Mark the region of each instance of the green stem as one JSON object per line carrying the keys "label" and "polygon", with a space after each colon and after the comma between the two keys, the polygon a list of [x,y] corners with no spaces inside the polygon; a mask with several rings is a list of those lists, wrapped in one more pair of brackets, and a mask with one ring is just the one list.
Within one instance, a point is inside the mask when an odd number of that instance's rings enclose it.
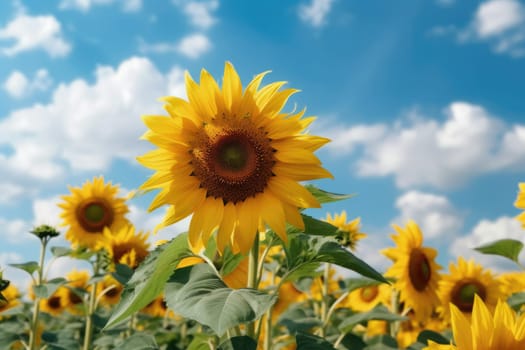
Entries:
{"label": "green stem", "polygon": [[[89,296],[89,301],[88,308],[86,316],[86,324],[85,328],[84,337],[83,350],[90,350],[92,340],[93,332],[93,316],[96,308],[97,292],[97,281],[92,286]],[[98,276],[99,262],[99,255],[97,254],[95,262],[93,268],[94,272],[94,276]]]}
{"label": "green stem", "polygon": [[271,350],[272,346],[272,311],[273,307],[270,307],[267,312],[266,314],[266,318],[265,323],[266,321],[266,327],[264,341],[264,350]]}
{"label": "green stem", "polygon": [[[392,313],[398,315],[400,314],[399,293],[397,290],[393,289],[391,297]],[[400,321],[393,321],[395,322],[390,323],[390,333],[391,337],[396,338],[400,327]]]}
{"label": "green stem", "polygon": [[329,286],[330,272],[331,264],[327,263],[324,270],[322,287],[321,292],[322,296],[321,305],[321,321],[324,323],[320,329],[320,336],[325,338],[326,333],[325,328],[326,330],[328,311],[328,300]]}
{"label": "green stem", "polygon": [[[38,321],[40,310],[40,300],[42,299],[35,295],[35,300],[31,324],[29,344],[29,349],[32,350],[36,349],[37,331],[38,325]],[[42,284],[45,255],[48,239],[43,237],[41,240],[41,249],[40,254],[39,265],[37,271],[37,278],[35,286],[39,286]]]}
{"label": "green stem", "polygon": [[[248,273],[247,288],[257,289],[257,284],[258,278],[257,274],[258,268],[258,262],[259,240],[259,233],[257,232],[255,236],[254,242],[251,249],[249,253],[248,262]],[[252,338],[255,338],[255,324],[256,323],[252,322],[248,324],[247,323],[246,334]]]}

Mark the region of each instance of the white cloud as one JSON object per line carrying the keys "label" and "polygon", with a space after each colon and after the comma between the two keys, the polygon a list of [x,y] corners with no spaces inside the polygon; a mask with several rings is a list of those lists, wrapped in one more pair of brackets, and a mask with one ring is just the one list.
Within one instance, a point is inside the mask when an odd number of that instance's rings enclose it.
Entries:
{"label": "white cloud", "polygon": [[10,203],[14,201],[26,193],[26,191],[24,187],[13,183],[0,183],[0,204],[6,204]]}
{"label": "white cloud", "polygon": [[[108,5],[116,2],[116,0],[62,0],[59,6],[60,9],[65,10],[76,10],[84,12],[88,12],[92,7],[100,5]],[[142,0],[121,0],[117,2],[122,3],[123,10],[127,12],[134,12],[139,11],[142,7]]]}
{"label": "white cloud", "polygon": [[187,16],[190,22],[196,27],[202,29],[208,29],[216,23],[217,19],[213,16],[213,12],[216,11],[219,5],[219,0],[199,1],[194,1],[174,0],[174,4],[182,8],[183,13]]}
{"label": "white cloud", "polygon": [[4,46],[0,47],[0,52],[4,55],[9,56],[13,56],[22,52],[39,49],[43,50],[48,53],[51,57],[58,57],[65,56],[71,51],[71,46],[63,37],[61,25],[59,21],[53,16],[49,15],[31,16],[21,12],[4,27],[0,29],[0,41],[15,42],[10,46]]}
{"label": "white cloud", "polygon": [[69,257],[60,257],[56,259],[49,259],[46,265],[45,270],[47,279],[51,279],[61,277],[65,278],[67,274],[76,269],[77,271],[87,270],[92,275],[92,270],[91,265],[87,261],[83,260],[74,259]]}
{"label": "white cloud", "polygon": [[154,229],[160,222],[162,222],[165,215],[165,211],[160,210],[150,213],[143,209],[135,205],[130,205],[129,207],[130,211],[128,217],[129,219],[137,229],[146,232],[150,232],[149,242],[154,246],[155,242],[166,239],[169,240],[173,238],[179,234],[188,230],[191,216],[188,217],[168,227],[161,229],[156,234],[152,234]]}
{"label": "white cloud", "polygon": [[403,228],[410,219],[414,220],[422,230],[426,238],[431,239],[449,237],[453,236],[460,232],[463,221],[461,216],[456,209],[445,196],[438,195],[416,191],[410,191],[405,193],[396,200],[395,206],[400,211],[400,215],[392,221]]}
{"label": "white cloud", "polygon": [[460,42],[483,41],[491,44],[495,52],[500,53],[505,53],[515,57],[520,57],[525,56],[525,6],[517,0],[490,0],[481,3],[478,7],[470,24],[465,30],[459,32],[458,38]]}
{"label": "white cloud", "polygon": [[191,58],[195,59],[201,56],[210,50],[212,45],[210,41],[206,35],[199,33],[194,33],[183,38],[177,43],[168,43],[164,42],[151,44],[147,43],[142,40],[139,40],[139,51],[143,53],[156,53],[160,54],[171,53],[178,53]]}
{"label": "white cloud", "polygon": [[326,146],[337,156],[348,154],[359,146],[363,149],[352,171],[361,176],[394,176],[397,186],[401,188],[429,185],[438,188],[449,188],[458,186],[479,175],[501,170],[525,170],[525,155],[522,151],[525,144],[525,125],[515,125],[511,128],[505,125],[502,120],[489,114],[483,107],[464,102],[453,102],[446,110],[446,120],[442,122],[414,115],[409,121],[397,121],[390,125],[383,124],[363,125],[346,128],[342,127],[322,132],[334,141]]}
{"label": "white cloud", "polygon": [[35,226],[44,225],[49,225],[54,227],[58,229],[61,222],[60,216],[61,210],[58,206],[58,203],[62,202],[59,196],[54,196],[50,198],[36,199],[33,202],[33,220]]}
{"label": "white cloud", "polygon": [[2,271],[3,278],[10,281],[10,283],[14,285],[18,288],[21,293],[25,293],[27,288],[30,284],[31,277],[27,273],[7,265],[12,264],[20,263],[24,262],[24,258],[20,254],[12,252],[0,252],[0,271]]}
{"label": "white cloud", "polygon": [[2,229],[2,235],[7,241],[11,243],[20,244],[27,240],[29,236],[29,232],[31,228],[29,224],[23,220],[17,219],[10,220],[6,219],[0,217],[0,226]]}
{"label": "white cloud", "polygon": [[310,4],[302,4],[299,8],[298,14],[300,19],[306,23],[314,27],[320,27],[326,24],[326,19],[332,7],[334,0],[311,0]]}
{"label": "white cloud", "polygon": [[9,154],[0,152],[0,165],[7,177],[16,183],[29,179],[38,179],[57,182],[67,169],[80,170],[105,170],[116,157],[133,162],[137,154],[143,153],[149,146],[138,139],[146,129],[139,117],[144,114],[162,113],[162,106],[158,101],[159,96],[163,96],[179,84],[174,79],[182,77],[174,73],[167,76],[158,71],[150,61],[144,58],[133,57],[124,61],[117,67],[101,66],[96,69],[94,83],[89,83],[82,79],[60,84],[53,93],[52,101],[48,105],[37,104],[31,107],[16,110],[0,121],[0,145],[5,145],[13,151]]}
{"label": "white cloud", "polygon": [[487,267],[500,271],[516,268],[514,264],[501,257],[485,255],[478,252],[472,249],[500,239],[516,239],[522,242],[525,242],[525,231],[521,226],[520,222],[514,218],[503,216],[493,220],[489,220],[485,219],[480,221],[472,230],[469,234],[456,238],[450,246],[450,254],[456,257],[462,256],[466,258],[472,258]]}
{"label": "white cloud", "polygon": [[16,70],[12,72],[4,82],[3,87],[10,96],[14,98],[20,98],[25,97],[29,95],[34,92],[41,91],[45,91],[52,85],[52,80],[47,70],[43,69],[39,69],[35,74],[32,80],[30,80],[21,72]]}

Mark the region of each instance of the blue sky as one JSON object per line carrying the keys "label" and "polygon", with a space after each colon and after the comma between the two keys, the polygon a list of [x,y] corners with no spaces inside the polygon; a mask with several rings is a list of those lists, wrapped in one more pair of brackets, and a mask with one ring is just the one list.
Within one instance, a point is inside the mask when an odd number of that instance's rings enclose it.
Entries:
{"label": "blue sky", "polygon": [[[516,0],[460,1],[354,1],[332,0],[265,1],[101,0],[18,1],[0,1],[0,227],[0,265],[37,259],[38,243],[27,231],[38,223],[58,224],[57,196],[67,193],[67,185],[79,186],[86,180],[101,174],[127,191],[137,187],[151,174],[134,160],[151,146],[137,139],[145,130],[139,115],[163,112],[157,98],[169,94],[184,96],[183,71],[188,70],[195,78],[204,67],[220,80],[225,61],[232,61],[245,84],[257,73],[271,69],[266,82],[283,80],[302,91],[290,100],[288,109],[307,107],[308,114],[319,116],[310,131],[333,140],[317,154],[336,179],[316,182],[320,187],[333,192],[358,194],[355,198],[308,212],[319,218],[345,209],[350,217],[362,217],[362,230],[370,236],[360,243],[357,254],[381,270],[388,264],[376,251],[393,244],[388,237],[393,223],[403,226],[409,218],[417,221],[424,231],[426,244],[439,249],[439,262],[445,266],[459,255],[474,257],[491,268],[507,268],[500,259],[475,256],[469,248],[497,238],[510,237],[524,240],[525,232],[514,218],[520,211],[513,206],[520,180],[525,182],[525,2]],[[131,201],[131,218],[140,229],[151,229],[160,219],[163,210],[147,215],[148,196]],[[168,237],[185,229],[186,221],[163,231],[154,239]],[[71,267],[71,262],[65,260],[54,265],[56,275]],[[24,278],[7,268],[6,276],[22,283]],[[56,244],[66,244],[62,238]]]}

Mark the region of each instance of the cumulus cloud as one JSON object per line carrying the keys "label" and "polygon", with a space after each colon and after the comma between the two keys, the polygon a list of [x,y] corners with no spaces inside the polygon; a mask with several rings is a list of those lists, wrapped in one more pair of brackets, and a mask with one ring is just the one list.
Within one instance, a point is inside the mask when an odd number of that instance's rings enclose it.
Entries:
{"label": "cumulus cloud", "polygon": [[26,193],[26,191],[24,187],[13,183],[5,182],[7,183],[0,183],[0,204],[6,204],[11,203]]}
{"label": "cumulus cloud", "polygon": [[143,53],[156,53],[160,54],[171,53],[178,53],[190,58],[195,59],[201,56],[210,50],[212,45],[210,41],[206,35],[199,33],[195,33],[182,38],[178,43],[168,43],[164,42],[148,44],[142,40],[139,41],[139,51]]}
{"label": "cumulus cloud", "polygon": [[430,239],[451,237],[459,233],[463,223],[461,215],[448,199],[444,196],[416,191],[410,191],[405,193],[396,200],[395,206],[401,214],[392,222],[404,228],[408,220],[412,219],[418,224],[426,238]]}
{"label": "cumulus cloud", "polygon": [[450,246],[450,251],[451,255],[457,257],[462,256],[466,258],[472,258],[485,266],[499,271],[503,271],[517,268],[514,264],[504,258],[482,254],[472,249],[500,239],[516,239],[522,242],[525,241],[525,231],[517,219],[505,215],[494,220],[483,219],[466,235],[457,237]]}
{"label": "cumulus cloud", "polygon": [[326,18],[330,12],[333,4],[335,0],[311,0],[310,4],[303,4],[299,6],[298,13],[300,19],[304,22],[314,27],[321,27],[326,24]]}
{"label": "cumulus cloud", "polygon": [[19,99],[28,96],[34,92],[41,91],[45,91],[49,89],[52,84],[52,80],[47,70],[45,69],[39,69],[31,80],[25,75],[21,72],[16,70],[11,73],[5,81],[3,85],[4,90],[8,93],[11,97]]}
{"label": "cumulus cloud", "polygon": [[0,226],[2,229],[2,236],[6,241],[11,243],[18,244],[22,243],[26,239],[21,239],[21,237],[28,238],[28,233],[31,227],[28,223],[23,220],[19,219],[7,219],[0,217]]}
{"label": "cumulus cloud", "polygon": [[397,187],[404,188],[429,185],[440,189],[456,187],[477,176],[496,171],[525,170],[525,154],[521,151],[525,145],[525,125],[520,124],[508,126],[500,119],[491,115],[481,106],[463,102],[452,102],[445,111],[446,119],[442,122],[416,115],[407,120],[397,121],[389,125],[384,123],[371,125],[359,125],[346,128],[342,127],[322,132],[334,141],[326,146],[337,157],[361,149],[353,172],[361,176],[394,176]]}
{"label": "cumulus cloud", "polygon": [[208,29],[214,25],[217,21],[213,14],[219,6],[219,0],[199,1],[195,1],[173,0],[174,4],[182,9],[183,13],[185,14],[192,25],[196,27],[204,30]]}
{"label": "cumulus cloud", "polygon": [[162,222],[165,215],[165,211],[160,210],[150,213],[146,210],[136,205],[130,205],[129,207],[130,211],[128,216],[129,220],[133,223],[137,230],[141,230],[146,232],[150,232],[149,242],[153,245],[160,240],[170,240],[179,234],[188,230],[191,216],[188,217],[174,224],[160,230],[156,234],[152,234],[154,229],[160,222]]}
{"label": "cumulus cloud", "polygon": [[525,6],[519,0],[489,0],[479,4],[469,24],[463,29],[459,29],[454,31],[457,35],[457,39],[462,43],[477,42],[485,42],[490,44],[494,52],[508,55],[515,57],[521,57],[525,56]]}
{"label": "cumulus cloud", "polygon": [[47,15],[31,16],[21,12],[4,27],[0,29],[0,42],[5,41],[9,42],[8,46],[0,46],[0,52],[6,56],[14,56],[20,53],[33,50],[43,50],[48,53],[51,57],[62,57],[67,55],[71,50],[71,44],[67,42],[63,36],[61,24],[53,15]]}
{"label": "cumulus cloud", "polygon": [[62,83],[54,90],[51,102],[45,105],[37,104],[31,107],[15,110],[0,122],[0,146],[6,146],[12,152],[3,152],[0,147],[0,165],[7,177],[18,183],[28,179],[38,179],[44,181],[55,181],[61,177],[67,169],[104,171],[116,157],[132,162],[137,154],[143,153],[148,147],[145,143],[137,140],[146,129],[138,116],[145,114],[163,113],[157,97],[167,94],[170,89],[178,88],[182,82],[175,81],[176,77],[182,79],[182,75],[172,74],[164,75],[146,58],[133,57],[124,61],[117,67],[101,66],[96,69],[94,83],[89,83],[83,79],[77,79],[69,83]]}
{"label": "cumulus cloud", "polygon": [[60,9],[65,10],[77,10],[83,12],[88,12],[92,7],[100,5],[108,5],[117,2],[121,2],[124,11],[130,12],[134,12],[139,11],[142,7],[142,0],[118,0],[120,1],[112,0],[62,0],[59,6]]}

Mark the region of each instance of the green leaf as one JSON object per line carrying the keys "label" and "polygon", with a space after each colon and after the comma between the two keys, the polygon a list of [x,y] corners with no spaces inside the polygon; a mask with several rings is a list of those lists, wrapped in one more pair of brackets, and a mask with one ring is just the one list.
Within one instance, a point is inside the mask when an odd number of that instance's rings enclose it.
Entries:
{"label": "green leaf", "polygon": [[523,243],[521,241],[512,239],[501,239],[484,245],[473,249],[484,254],[493,255],[498,255],[509,259],[517,263],[518,263],[518,257],[523,247]]}
{"label": "green leaf", "polygon": [[38,263],[34,261],[31,261],[29,262],[17,264],[9,264],[9,266],[25,271],[29,274],[31,275],[40,268]]}
{"label": "green leaf", "polygon": [[56,257],[61,257],[71,255],[73,252],[73,250],[67,247],[66,247],[55,246],[50,248],[52,254]]}
{"label": "green leaf", "polygon": [[344,286],[345,284],[344,290],[350,292],[357,289],[361,288],[366,287],[377,285],[383,283],[376,280],[374,280],[367,278],[351,278],[344,280]]}
{"label": "green leaf", "polygon": [[510,296],[507,300],[507,302],[511,308],[512,308],[517,311],[521,308],[521,306],[525,304],[525,292],[518,292],[520,293],[515,293]]}
{"label": "green leaf", "polygon": [[50,297],[57,289],[59,287],[67,283],[67,279],[60,277],[48,281],[42,284],[37,286],[33,286],[33,289],[35,296],[46,299]]}
{"label": "green leaf", "polygon": [[320,337],[313,335],[305,333],[297,333],[296,336],[297,350],[336,350],[332,345],[324,339]]}
{"label": "green leaf", "polygon": [[210,344],[212,344],[216,347],[216,338],[206,334],[202,333],[198,333],[196,334],[195,334],[191,342],[186,350],[210,350]]}
{"label": "green leaf", "polygon": [[115,347],[116,350],[120,349],[125,350],[158,350],[159,348],[153,336],[149,334],[143,333],[136,333],[131,336]]}
{"label": "green leaf", "polygon": [[302,306],[296,306],[298,307],[289,308],[286,312],[279,316],[277,323],[284,326],[288,329],[289,333],[293,334],[297,332],[307,332],[314,327],[322,325],[322,323],[315,315],[311,309],[305,308]]}
{"label": "green leaf", "polygon": [[368,342],[368,346],[364,349],[369,350],[389,350],[387,349],[397,350],[398,346],[397,342],[394,338],[389,335],[382,335],[371,338]]}
{"label": "green leaf", "polygon": [[168,279],[182,259],[191,255],[188,246],[186,234],[180,234],[170,242],[159,246],[152,252],[148,256],[135,271],[126,285],[122,294],[121,300],[113,312],[105,328],[109,328],[115,325],[137,311],[148,305],[152,301],[161,293]]}
{"label": "green leaf", "polygon": [[347,333],[343,338],[341,342],[341,345],[347,350],[361,350],[365,349],[366,345],[366,344],[362,339],[361,337],[357,335],[352,333]]}
{"label": "green leaf", "polygon": [[[311,236],[304,234],[289,235],[289,243],[285,248],[287,259],[288,271],[284,279],[293,281],[297,276],[296,270],[305,269],[304,265],[311,269],[312,264],[317,263],[332,263],[352,270],[362,275],[381,282],[387,282],[387,280],[378,272],[362,260],[358,258],[331,238],[327,237]],[[305,274],[300,274],[302,278]]]}
{"label": "green leaf", "polygon": [[231,338],[224,342],[219,346],[218,350],[256,350],[258,344],[251,337],[247,336],[237,336]]}
{"label": "green leaf", "polygon": [[434,331],[428,330],[424,330],[419,333],[419,334],[417,338],[417,341],[423,344],[427,345],[429,340],[431,340],[439,344],[445,344],[447,345],[451,343],[450,339],[445,338],[443,335]]}
{"label": "green leaf", "polygon": [[315,186],[310,184],[309,184],[304,187],[320,202],[318,203],[329,203],[344,200],[350,198],[354,196],[353,194],[341,194],[333,193],[322,190]]}
{"label": "green leaf", "polygon": [[407,318],[403,316],[392,313],[383,305],[380,305],[367,312],[362,312],[356,313],[349,317],[345,318],[339,326],[339,328],[342,332],[346,333],[351,331],[355,325],[365,321],[374,320],[397,321],[406,320]]}
{"label": "green leaf", "polygon": [[126,264],[116,264],[115,267],[115,272],[112,273],[112,277],[114,278],[120,283],[124,285],[129,281],[132,276],[134,272],[134,270]]}
{"label": "green leaf", "polygon": [[230,328],[247,322],[251,322],[261,317],[276,301],[277,297],[252,289],[230,289],[220,278],[208,264],[198,264],[193,266],[179,269],[172,275],[165,288],[165,297],[168,307],[181,316],[192,319],[211,328],[217,335],[221,336]]}
{"label": "green leaf", "polygon": [[312,217],[301,213],[305,227],[304,231],[300,231],[296,228],[293,233],[303,232],[306,234],[324,236],[335,236],[338,232],[338,228],[329,223]]}

